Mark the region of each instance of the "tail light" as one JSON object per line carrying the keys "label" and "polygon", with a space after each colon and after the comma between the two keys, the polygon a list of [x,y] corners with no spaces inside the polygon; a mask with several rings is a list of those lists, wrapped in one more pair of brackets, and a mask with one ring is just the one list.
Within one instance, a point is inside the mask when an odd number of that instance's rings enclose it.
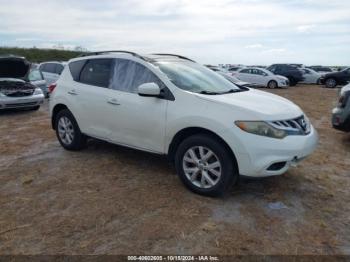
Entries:
{"label": "tail light", "polygon": [[57,86],[57,85],[58,84],[54,83],[52,84],[48,87],[49,93],[52,93]]}

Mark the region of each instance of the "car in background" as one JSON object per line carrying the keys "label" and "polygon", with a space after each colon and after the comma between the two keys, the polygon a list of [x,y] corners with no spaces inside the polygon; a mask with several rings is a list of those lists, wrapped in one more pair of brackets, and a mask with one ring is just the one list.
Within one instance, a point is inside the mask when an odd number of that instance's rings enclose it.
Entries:
{"label": "car in background", "polygon": [[48,98],[49,94],[48,87],[47,83],[41,71],[37,69],[31,69],[31,70],[28,76],[30,83],[37,87],[39,87],[43,92],[46,98]]}
{"label": "car in background", "polygon": [[243,87],[254,88],[260,87],[261,86],[252,83],[246,82],[245,82],[241,80],[236,77],[229,74],[220,68],[216,66],[205,65],[207,67],[213,71],[221,75],[232,83],[239,86]]}
{"label": "car in background", "polygon": [[88,136],[137,149],[167,156],[174,164],[179,177],[186,187],[196,193],[208,196],[221,195],[237,182],[240,175],[260,177],[280,175],[284,173],[294,164],[302,160],[314,151],[318,142],[317,132],[303,111],[296,105],[287,99],[266,92],[236,86],[211,70],[183,56],[167,54],[143,55],[125,51],[96,52],[71,60],[59,79],[56,87],[50,95],[50,112],[52,126],[62,147],[68,150],[81,150],[84,146]]}
{"label": "car in background", "polygon": [[245,68],[244,66],[232,66],[228,67],[227,71],[230,75],[234,76],[240,69]]}
{"label": "car in background", "polygon": [[304,80],[300,83],[307,84],[320,84],[320,79],[322,76],[323,75],[319,73],[312,69],[308,68],[302,68],[301,70],[303,73]]}
{"label": "car in background", "polygon": [[320,83],[325,85],[325,87],[330,88],[334,88],[338,86],[339,85],[345,85],[350,82],[350,68],[347,68],[343,70],[338,72],[327,73],[320,78]]}
{"label": "car in background", "polygon": [[288,78],[284,77],[285,76],[276,75],[269,71],[265,69],[259,68],[246,68],[239,70],[236,75],[238,79],[264,87],[271,88],[271,89],[278,88],[287,87],[289,86],[289,82]]}
{"label": "car in background", "polygon": [[298,84],[300,82],[304,80],[303,75],[301,70],[295,66],[288,64],[274,64],[270,66],[266,69],[277,75],[280,75],[285,77],[289,79],[290,86],[294,86]]}
{"label": "car in background", "polygon": [[58,62],[54,61],[52,62],[46,62],[42,63],[39,65],[39,69],[43,74],[44,77],[47,82],[48,85],[50,85],[56,82],[59,78],[67,63],[65,62]]}
{"label": "car in background", "polygon": [[246,82],[243,81],[234,76],[232,76],[226,73],[220,72],[216,72],[221,75],[232,83],[238,86],[250,88],[257,88],[261,86],[252,83]]}
{"label": "car in background", "polygon": [[40,107],[44,100],[44,95],[41,89],[32,84],[29,78],[29,73],[31,66],[29,62],[23,57],[13,56],[0,56],[0,110],[5,109],[21,109],[38,110]]}
{"label": "car in background", "polygon": [[312,66],[308,67],[308,68],[312,69],[317,72],[321,74],[324,74],[333,72],[333,71],[330,67],[322,66]]}
{"label": "car in background", "polygon": [[337,107],[333,109],[332,114],[332,124],[334,128],[345,132],[350,132],[350,84],[349,84],[345,86],[341,89],[339,101]]}

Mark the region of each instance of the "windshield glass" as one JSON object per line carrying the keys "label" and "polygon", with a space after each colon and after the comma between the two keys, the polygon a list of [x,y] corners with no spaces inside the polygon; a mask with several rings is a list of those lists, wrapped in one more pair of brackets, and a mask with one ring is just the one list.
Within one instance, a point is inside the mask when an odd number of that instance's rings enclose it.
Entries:
{"label": "windshield glass", "polygon": [[210,93],[217,94],[230,92],[235,91],[241,91],[241,89],[220,75],[205,67],[192,62],[176,61],[167,62],[158,62],[154,64],[168,77],[171,82],[179,88],[188,91],[198,93]]}

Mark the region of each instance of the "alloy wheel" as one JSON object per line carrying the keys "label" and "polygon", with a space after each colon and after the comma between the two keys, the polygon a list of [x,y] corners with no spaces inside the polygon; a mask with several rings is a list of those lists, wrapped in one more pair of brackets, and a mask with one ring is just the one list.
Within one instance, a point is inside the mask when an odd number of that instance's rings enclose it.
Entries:
{"label": "alloy wheel", "polygon": [[74,128],[72,122],[66,117],[64,116],[60,118],[58,122],[58,133],[61,140],[65,145],[71,145],[74,139]]}
{"label": "alloy wheel", "polygon": [[213,187],[219,182],[221,177],[222,171],[221,163],[219,159],[212,150],[202,146],[195,146],[188,149],[183,158],[183,169],[186,176],[189,181],[194,185],[200,188],[208,189]]}

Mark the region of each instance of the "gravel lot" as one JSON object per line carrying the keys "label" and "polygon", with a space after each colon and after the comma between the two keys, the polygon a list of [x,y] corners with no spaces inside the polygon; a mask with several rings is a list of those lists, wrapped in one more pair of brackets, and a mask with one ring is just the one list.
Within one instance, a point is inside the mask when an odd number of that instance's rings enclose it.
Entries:
{"label": "gravel lot", "polygon": [[195,195],[186,190],[177,177],[173,168],[167,163],[166,158],[124,148],[95,140],[90,141],[87,149],[80,152],[68,152],[61,148],[50,125],[47,103],[38,112],[0,112],[0,254],[217,254],[350,254],[350,135],[331,129],[330,112],[336,103],[338,90],[329,90],[316,86],[298,86],[283,90],[272,91],[295,102],[307,113],[320,135],[320,145],[312,156],[282,176],[263,179],[243,179],[226,197],[218,199],[207,198]]}

